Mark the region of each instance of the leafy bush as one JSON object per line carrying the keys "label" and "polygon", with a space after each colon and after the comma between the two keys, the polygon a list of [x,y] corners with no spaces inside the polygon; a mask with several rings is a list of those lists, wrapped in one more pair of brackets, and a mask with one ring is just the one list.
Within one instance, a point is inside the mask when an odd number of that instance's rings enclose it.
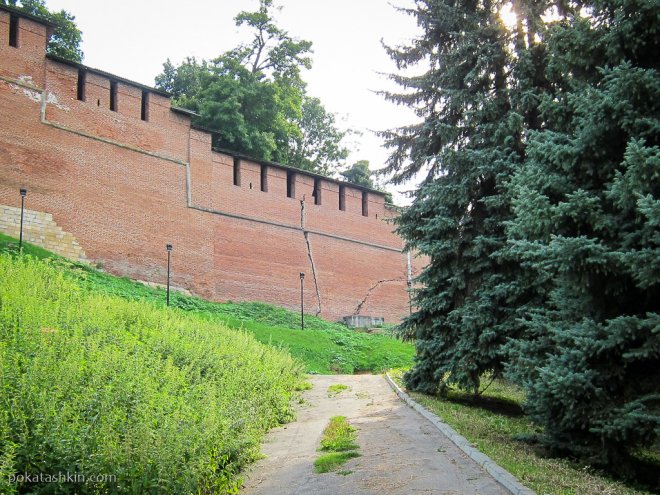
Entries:
{"label": "leafy bush", "polygon": [[[300,378],[300,364],[282,351],[256,342],[252,336],[177,310],[166,311],[155,306],[86,291],[50,263],[24,257],[15,259],[0,253],[0,491],[42,493],[234,493],[240,485],[239,469],[258,455],[259,442],[266,429],[291,418],[290,397]],[[55,474],[68,473],[116,476],[116,483],[63,485],[59,484],[7,484],[10,473]]]}

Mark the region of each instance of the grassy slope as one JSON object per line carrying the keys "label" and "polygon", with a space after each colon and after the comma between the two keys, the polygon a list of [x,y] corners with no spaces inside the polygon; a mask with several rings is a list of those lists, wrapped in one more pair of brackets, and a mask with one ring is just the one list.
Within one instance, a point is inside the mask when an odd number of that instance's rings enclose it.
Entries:
{"label": "grassy slope", "polygon": [[[287,353],[257,342],[248,332],[237,331],[182,310],[164,310],[158,306],[84,290],[54,262],[42,262],[31,256],[16,257],[0,252],[0,493],[233,493],[241,483],[238,471],[259,456],[259,444],[266,430],[292,417],[291,397],[302,376],[302,365]],[[86,484],[12,482],[15,473],[48,474],[68,473],[116,475],[116,481]]]}
{"label": "grassy slope", "polygon": [[[328,322],[310,315],[305,316],[305,330],[300,330],[300,314],[263,303],[215,303],[174,292],[171,296],[171,305],[208,319],[221,322],[231,328],[248,330],[260,342],[282,347],[304,362],[308,372],[323,374],[367,371],[380,372],[392,367],[403,367],[411,364],[414,353],[414,346],[388,336],[359,333],[347,329],[344,325]],[[64,269],[67,276],[76,280],[84,287],[93,292],[116,295],[126,299],[148,301],[162,305],[165,300],[165,290],[158,288],[152,288],[126,278],[115,277],[81,264],[62,259],[38,247],[25,244],[24,252],[40,258],[51,258]],[[16,240],[0,233],[0,251],[15,251]]]}
{"label": "grassy slope", "polygon": [[[540,495],[644,495],[652,493],[614,480],[600,472],[567,459],[548,456],[535,446],[518,439],[540,432],[540,428],[524,416],[521,405],[524,401],[524,394],[520,389],[502,381],[496,381],[477,399],[470,394],[458,391],[450,391],[446,399],[413,392],[409,392],[414,399],[433,412],[467,439],[477,448]],[[393,370],[390,375],[402,386],[402,370]]]}

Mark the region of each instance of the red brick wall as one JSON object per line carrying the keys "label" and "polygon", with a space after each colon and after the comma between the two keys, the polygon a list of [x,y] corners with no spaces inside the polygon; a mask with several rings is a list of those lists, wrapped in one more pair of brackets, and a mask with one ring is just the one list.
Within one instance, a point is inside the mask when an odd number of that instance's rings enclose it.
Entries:
{"label": "red brick wall", "polygon": [[[52,214],[56,222],[75,236],[90,260],[103,264],[109,272],[160,283],[165,279],[166,261],[165,243],[173,243],[173,283],[209,299],[243,301],[261,300],[298,310],[300,271],[306,272],[305,293],[307,312],[317,312],[319,284],[321,316],[333,320],[356,313],[383,317],[392,322],[408,312],[406,255],[401,253],[402,242],[383,218],[390,216],[380,195],[369,193],[369,217],[362,216],[362,191],[346,185],[346,211],[339,211],[338,184],[322,179],[322,205],[313,204],[314,177],[298,171],[295,178],[295,198],[286,198],[287,170],[268,164],[268,192],[261,191],[261,163],[240,159],[241,185],[233,185],[234,156],[211,150],[211,135],[191,128],[188,117],[171,110],[169,98],[150,92],[148,122],[140,119],[142,87],[118,81],[117,112],[109,109],[110,80],[104,74],[87,73],[84,101],[77,101],[77,67],[44,58],[46,28],[26,18],[20,21],[19,48],[8,47],[9,14],[0,9],[0,205],[20,206],[19,187],[28,187],[27,207]],[[305,212],[301,218],[301,199],[305,197]],[[37,90],[20,83],[30,80]],[[47,103],[41,120],[42,97]]]}

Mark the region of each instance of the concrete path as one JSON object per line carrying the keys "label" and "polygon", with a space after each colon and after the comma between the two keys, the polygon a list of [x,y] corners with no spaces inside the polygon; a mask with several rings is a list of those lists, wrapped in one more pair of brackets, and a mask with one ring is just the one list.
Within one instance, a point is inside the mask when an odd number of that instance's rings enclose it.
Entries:
{"label": "concrete path", "polygon": [[[312,376],[313,389],[303,393],[305,403],[299,408],[297,421],[276,429],[269,433],[263,449],[266,458],[256,463],[251,471],[247,473],[243,493],[247,495],[269,495],[284,494],[307,495],[403,495],[413,494],[474,495],[504,495],[509,493],[424,418],[401,401],[381,376],[367,375]],[[358,431],[359,457],[348,461],[342,469],[351,473],[346,475],[334,473],[316,474],[313,467],[322,433],[330,417],[343,414]],[[327,388],[333,384],[344,384],[352,388],[332,397],[328,397]]]}

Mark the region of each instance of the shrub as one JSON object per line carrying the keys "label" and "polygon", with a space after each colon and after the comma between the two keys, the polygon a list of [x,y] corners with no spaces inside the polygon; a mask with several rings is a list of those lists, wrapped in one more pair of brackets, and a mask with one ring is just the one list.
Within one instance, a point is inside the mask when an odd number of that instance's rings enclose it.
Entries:
{"label": "shrub", "polygon": [[[267,429],[291,417],[290,397],[300,378],[301,365],[284,352],[258,343],[249,335],[177,310],[164,310],[148,304],[123,300],[112,296],[90,294],[49,264],[26,257],[14,259],[0,254],[0,491],[47,493],[234,493],[240,485],[239,469],[257,457],[260,439]],[[69,486],[58,484],[4,484],[11,473],[54,474],[69,472],[85,475],[113,475],[117,481]]]}

